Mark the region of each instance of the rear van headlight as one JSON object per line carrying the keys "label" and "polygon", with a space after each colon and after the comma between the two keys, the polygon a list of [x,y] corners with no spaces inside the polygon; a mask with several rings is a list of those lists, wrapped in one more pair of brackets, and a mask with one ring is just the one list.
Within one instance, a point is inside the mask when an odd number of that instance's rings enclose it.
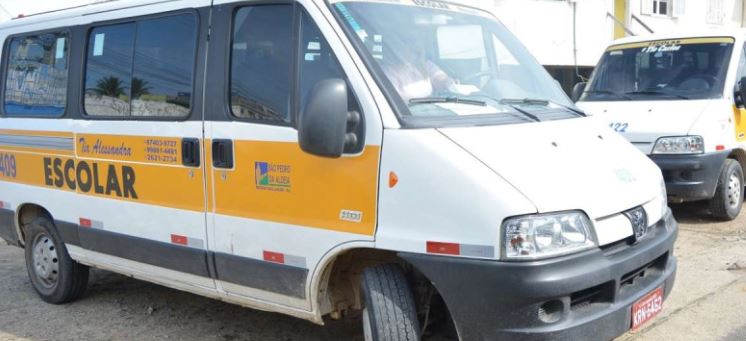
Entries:
{"label": "rear van headlight", "polygon": [[589,219],[584,213],[577,211],[533,215],[510,218],[503,222],[504,251],[503,256],[508,260],[533,260],[547,258],[586,250],[597,246],[592,230],[592,225]]}

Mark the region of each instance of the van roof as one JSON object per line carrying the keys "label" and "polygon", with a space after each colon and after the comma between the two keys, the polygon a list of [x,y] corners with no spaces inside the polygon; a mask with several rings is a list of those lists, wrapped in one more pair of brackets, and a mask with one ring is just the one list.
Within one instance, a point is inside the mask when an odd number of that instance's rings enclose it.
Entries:
{"label": "van roof", "polygon": [[659,40],[666,40],[688,38],[719,37],[729,37],[740,38],[746,36],[746,29],[740,28],[720,28],[717,29],[680,30],[676,32],[668,33],[650,34],[627,37],[615,40],[611,45],[615,45],[632,43]]}
{"label": "van roof", "polygon": [[0,30],[18,27],[69,18],[78,17],[127,8],[131,8],[145,6],[152,4],[159,4],[169,2],[180,1],[178,0],[129,0],[125,1],[113,0],[104,1],[81,5],[73,7],[27,15],[20,16],[0,24]]}

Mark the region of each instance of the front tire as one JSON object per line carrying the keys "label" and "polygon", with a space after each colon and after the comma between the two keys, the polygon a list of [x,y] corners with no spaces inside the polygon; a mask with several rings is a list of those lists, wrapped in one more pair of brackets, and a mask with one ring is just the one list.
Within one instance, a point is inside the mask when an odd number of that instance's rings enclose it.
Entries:
{"label": "front tire", "polygon": [[710,201],[710,207],[713,217],[720,220],[729,221],[735,219],[739,214],[742,208],[743,200],[744,179],[742,167],[736,160],[730,159],[726,159],[719,177],[714,197]]}
{"label": "front tire", "polygon": [[362,280],[362,287],[366,306],[363,311],[363,328],[366,341],[420,341],[420,332],[415,303],[407,281],[401,267],[395,264],[382,264],[367,268],[363,271]]}
{"label": "front tire", "polygon": [[69,255],[51,220],[45,217],[37,217],[26,229],[25,252],[27,271],[33,287],[43,301],[54,304],[60,304],[72,301],[82,296],[86,289],[89,276],[89,268],[72,260]]}

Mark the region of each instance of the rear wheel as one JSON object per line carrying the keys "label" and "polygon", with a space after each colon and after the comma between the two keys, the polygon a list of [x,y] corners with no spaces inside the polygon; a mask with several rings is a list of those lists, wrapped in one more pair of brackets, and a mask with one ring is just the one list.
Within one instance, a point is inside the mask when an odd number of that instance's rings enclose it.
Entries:
{"label": "rear wheel", "polygon": [[367,268],[363,272],[362,283],[365,305],[363,312],[363,328],[366,341],[413,341],[420,340],[420,332],[415,303],[409,286],[401,267],[395,264],[382,264]]}
{"label": "rear wheel", "polygon": [[713,217],[722,220],[733,220],[738,216],[741,210],[743,202],[743,198],[744,180],[743,171],[740,165],[736,160],[730,159],[726,159],[723,168],[719,177],[714,197],[710,201],[710,207]]}
{"label": "rear wheel", "polygon": [[27,269],[32,285],[41,298],[48,303],[60,304],[72,301],[82,296],[87,286],[89,272],[89,268],[72,260],[69,255],[51,220],[45,217],[37,217],[26,229],[25,254]]}

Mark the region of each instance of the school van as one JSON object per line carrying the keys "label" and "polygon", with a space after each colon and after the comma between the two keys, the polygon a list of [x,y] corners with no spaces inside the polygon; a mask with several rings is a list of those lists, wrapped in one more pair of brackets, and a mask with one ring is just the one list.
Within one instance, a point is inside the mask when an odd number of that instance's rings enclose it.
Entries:
{"label": "school van", "polygon": [[743,100],[746,89],[746,57],[744,46],[745,30],[708,30],[694,34],[681,34],[626,38],[615,42],[604,53],[588,84],[579,84],[576,88],[577,105],[590,115],[594,115],[626,138],[652,159],[661,169],[665,178],[669,202],[677,202],[708,200],[711,213],[716,219],[733,220],[739,215],[743,203],[744,171],[746,164],[746,111]]}
{"label": "school van", "polygon": [[463,340],[528,339],[610,339],[641,326],[659,314],[673,285],[677,265],[673,252],[678,227],[668,208],[661,170],[625,139],[580,111],[522,45],[491,14],[475,8],[437,1],[314,1],[141,0],[108,2],[13,20],[0,26],[3,44],[0,98],[0,235],[10,243],[24,248],[31,285],[45,302],[61,304],[83,297],[90,266],[256,309],[282,313],[323,325],[326,319],[358,318],[365,340],[416,340],[438,333]]}

